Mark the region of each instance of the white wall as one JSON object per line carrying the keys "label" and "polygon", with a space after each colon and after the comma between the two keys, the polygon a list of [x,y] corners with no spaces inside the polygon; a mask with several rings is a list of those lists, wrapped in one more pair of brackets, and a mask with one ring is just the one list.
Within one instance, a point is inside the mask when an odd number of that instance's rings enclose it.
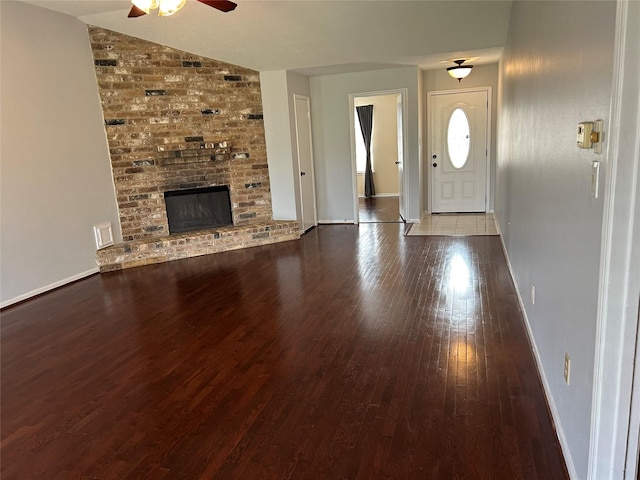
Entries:
{"label": "white wall", "polygon": [[282,71],[261,72],[260,76],[267,154],[271,187],[273,218],[279,220],[296,220],[302,224],[300,196],[300,187],[297,169],[297,153],[294,94],[310,97],[309,78],[292,72]]}
{"label": "white wall", "polygon": [[[397,108],[398,94],[390,94],[355,98],[354,106],[374,105],[371,153],[373,168],[373,174],[376,196],[387,196],[398,195],[398,167],[395,163],[398,159]],[[358,196],[364,196],[364,172],[358,175]],[[359,128],[357,120],[354,125]]]}
{"label": "white wall", "polygon": [[[521,1],[513,3],[508,38],[500,68],[501,88],[496,193],[495,203],[497,216],[517,285],[522,297],[528,323],[544,384],[572,478],[587,478],[592,398],[603,201],[590,196],[592,159],[603,161],[603,186],[607,171],[607,157],[576,147],[576,130],[578,122],[603,119],[608,123],[612,84],[615,2]],[[571,358],[571,385],[566,385],[563,378],[563,364],[565,351]],[[536,285],[536,302],[532,305],[529,293],[532,285]]]}
{"label": "white wall", "polygon": [[291,129],[286,127],[290,125],[290,117],[286,76],[287,72],[283,71],[260,72],[260,77],[267,156],[271,188],[273,218],[280,220],[300,220],[296,207],[296,195],[293,156],[295,149],[292,142],[296,139],[291,135]]}
{"label": "white wall", "polygon": [[417,67],[403,67],[390,69],[355,73],[310,77],[312,110],[312,118],[318,214],[319,222],[355,222],[353,180],[351,153],[349,94],[363,94],[406,88],[408,93],[406,103],[408,114],[406,129],[407,135],[407,149],[404,167],[406,206],[406,216],[408,221],[419,219],[422,206],[420,176],[418,117],[419,101],[419,72]]}
{"label": "white wall", "polygon": [[[471,74],[460,82],[448,75],[445,67],[435,70],[422,71],[423,87],[423,98],[425,102],[427,93],[433,91],[458,90],[466,88],[492,86],[491,123],[490,154],[490,170],[489,168],[491,194],[489,200],[489,209],[494,209],[495,173],[496,164],[497,112],[498,63],[485,65],[475,65]],[[429,173],[431,168],[426,168],[424,182],[425,206],[430,205],[429,198],[431,194]],[[431,152],[427,143],[428,135],[426,129],[430,128],[427,118],[424,119],[423,146],[426,152]],[[428,167],[431,162],[426,162]]]}
{"label": "white wall", "polygon": [[95,248],[92,225],[106,221],[112,222],[117,240],[121,239],[107,143],[86,24],[74,18],[19,2],[1,2],[1,137],[0,214],[1,304],[6,305],[96,271]]}

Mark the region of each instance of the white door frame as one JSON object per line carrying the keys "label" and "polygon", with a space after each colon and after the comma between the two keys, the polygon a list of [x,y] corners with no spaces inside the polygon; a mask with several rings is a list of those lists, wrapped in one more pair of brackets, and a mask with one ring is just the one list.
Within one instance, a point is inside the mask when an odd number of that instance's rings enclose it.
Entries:
{"label": "white door frame", "polygon": [[588,480],[608,479],[617,480],[635,478],[637,466],[638,431],[640,427],[640,387],[637,374],[634,382],[634,370],[640,370],[640,360],[637,356],[637,347],[640,277],[637,273],[640,254],[640,99],[639,79],[640,61],[637,51],[640,40],[640,1],[617,0],[614,63],[609,127],[605,126],[605,142],[608,143],[606,156],[603,160],[607,177],[605,186],[596,335]]}
{"label": "white door frame", "polygon": [[[407,105],[408,89],[404,88],[402,89],[397,89],[349,94],[350,141],[351,145],[352,175],[352,193],[354,201],[354,224],[359,224],[359,206],[357,188],[357,170],[356,157],[355,134],[355,117],[354,113],[355,107],[355,99],[361,97],[392,95],[400,95],[402,106],[402,126],[403,158],[397,160],[402,162],[403,166],[403,172],[406,164],[407,150],[408,146],[407,141],[407,126],[408,116]],[[406,213],[407,197],[407,185],[406,174],[403,173],[401,180],[403,189],[403,195],[401,199],[404,208],[399,209]]]}
{"label": "white door frame", "polygon": [[[305,233],[305,224],[304,191],[302,181],[302,170],[300,160],[298,122],[296,104],[296,100],[306,101],[308,105],[310,114],[310,97],[298,94],[293,94],[294,104],[294,120],[296,139],[296,158],[298,181],[300,196],[300,229],[301,233]],[[313,226],[318,226],[317,213],[317,204],[315,186],[315,172],[313,152],[313,142],[310,115],[306,123],[308,127],[309,142],[311,158],[311,179],[313,202]]]}
{"label": "white door frame", "polygon": [[[432,136],[432,131],[430,119],[432,104],[432,98],[436,96],[460,93],[483,92],[487,92],[487,118],[486,143],[487,147],[486,164],[485,212],[490,212],[490,200],[492,193],[490,188],[491,184],[491,161],[492,155],[491,146],[492,132],[491,128],[492,122],[492,86],[484,86],[449,90],[427,91],[427,98],[426,120],[425,124],[427,129],[427,156],[425,160],[428,162],[428,167],[431,166],[432,160],[431,155],[433,143]],[[426,197],[426,213],[432,214],[432,168],[426,168],[427,176],[425,182],[427,194]]]}

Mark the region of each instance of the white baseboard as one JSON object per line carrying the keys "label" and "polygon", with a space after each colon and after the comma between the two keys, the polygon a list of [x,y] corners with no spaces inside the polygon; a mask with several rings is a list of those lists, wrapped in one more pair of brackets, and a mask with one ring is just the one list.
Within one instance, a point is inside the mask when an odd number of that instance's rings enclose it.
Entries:
{"label": "white baseboard", "polygon": [[[372,196],[375,198],[382,197],[397,197],[400,195],[397,193],[379,193]],[[358,198],[365,198],[364,195],[358,195]]]}
{"label": "white baseboard", "polygon": [[543,368],[540,354],[534,339],[531,327],[520,291],[508,254],[499,223],[497,218],[494,219],[501,243],[502,248],[507,264],[510,275],[514,284],[519,305],[524,321],[528,338],[534,357],[539,375],[542,381],[545,395],[553,420],[555,428],[570,478],[572,480],[578,480],[578,476],[570,452],[567,440],[562,426],[557,408],[554,399],[549,393],[551,390]]}
{"label": "white baseboard", "polygon": [[355,220],[320,220],[319,219],[318,224],[347,224],[351,225],[355,224]]}
{"label": "white baseboard", "polygon": [[53,283],[30,291],[0,303],[0,308],[4,308],[14,304],[28,299],[54,289],[92,275],[99,272],[99,268],[97,267],[91,269]]}

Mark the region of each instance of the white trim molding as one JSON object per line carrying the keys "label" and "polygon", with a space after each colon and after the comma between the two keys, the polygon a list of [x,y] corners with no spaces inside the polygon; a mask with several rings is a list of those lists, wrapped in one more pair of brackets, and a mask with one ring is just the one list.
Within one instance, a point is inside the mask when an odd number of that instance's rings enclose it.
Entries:
{"label": "white trim molding", "polygon": [[[389,95],[399,95],[401,99],[402,105],[403,152],[404,158],[400,159],[405,169],[407,165],[406,161],[408,148],[407,140],[408,92],[407,88],[355,93],[350,93],[348,98],[349,104],[349,117],[351,148],[352,172],[352,187],[354,218],[356,219],[353,224],[359,224],[359,213],[357,181],[357,177],[361,174],[357,170],[355,136],[354,128],[355,122],[355,117],[354,112],[356,99],[360,97],[367,97]],[[401,211],[407,212],[407,175],[405,171],[402,177],[402,186],[403,196],[401,200],[404,205],[404,209],[400,208]]]}
{"label": "white trim molding", "polygon": [[353,220],[319,220],[317,225],[328,224],[336,224],[351,225],[358,224]]}
{"label": "white trim molding", "polygon": [[589,480],[628,480],[636,477],[640,406],[636,397],[640,394],[640,385],[634,382],[634,368],[640,364],[636,358],[638,317],[638,297],[640,293],[640,277],[633,267],[638,268],[640,222],[638,218],[640,197],[639,189],[640,159],[640,2],[633,0],[617,0],[616,31],[610,119],[608,130],[607,163],[607,180],[605,188],[597,320],[596,343],[588,476]]}

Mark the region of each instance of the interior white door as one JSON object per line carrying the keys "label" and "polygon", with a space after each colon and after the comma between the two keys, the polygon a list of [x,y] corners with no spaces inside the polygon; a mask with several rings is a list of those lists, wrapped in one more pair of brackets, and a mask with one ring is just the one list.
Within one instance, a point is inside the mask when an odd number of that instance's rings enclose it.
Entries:
{"label": "interior white door", "polygon": [[304,232],[317,225],[317,216],[312,144],[310,110],[310,98],[299,95],[294,95],[296,135],[299,184],[300,188],[301,222],[300,229]]}
{"label": "interior white door", "polygon": [[483,90],[469,92],[432,94],[430,107],[431,159],[431,185],[432,213],[452,212],[486,212],[486,204],[488,109],[488,92]]}
{"label": "interior white door", "polygon": [[403,118],[403,106],[402,95],[398,94],[397,97],[397,141],[398,155],[396,163],[398,168],[398,192],[399,214],[403,220],[405,220],[404,195],[403,172],[404,150]]}

